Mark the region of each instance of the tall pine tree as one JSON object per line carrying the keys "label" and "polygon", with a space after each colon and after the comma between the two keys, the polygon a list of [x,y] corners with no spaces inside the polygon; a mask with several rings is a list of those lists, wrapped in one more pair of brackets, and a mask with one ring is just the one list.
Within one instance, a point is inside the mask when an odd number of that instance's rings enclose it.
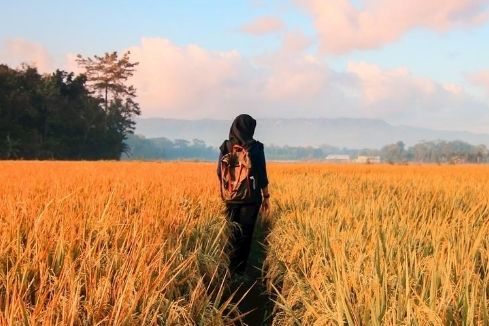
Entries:
{"label": "tall pine tree", "polygon": [[134,86],[127,84],[128,79],[133,76],[136,67],[139,63],[130,61],[130,52],[126,52],[120,58],[116,52],[111,52],[104,55],[84,58],[80,55],[77,56],[77,64],[84,69],[88,84],[94,95],[102,99],[104,104],[104,108],[106,112],[104,124],[104,128],[108,143],[112,144],[116,143],[120,143],[119,149],[109,146],[107,156],[114,158],[120,158],[120,153],[128,150],[123,141],[127,133],[133,133],[135,124],[131,117],[141,114],[139,104],[135,101],[136,95],[136,90]]}

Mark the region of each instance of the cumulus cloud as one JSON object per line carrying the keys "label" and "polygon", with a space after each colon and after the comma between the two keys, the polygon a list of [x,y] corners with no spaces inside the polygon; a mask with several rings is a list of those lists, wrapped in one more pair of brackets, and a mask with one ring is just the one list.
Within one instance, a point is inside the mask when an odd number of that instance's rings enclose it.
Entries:
{"label": "cumulus cloud", "polygon": [[299,54],[303,52],[313,44],[313,41],[302,33],[301,31],[297,30],[296,31],[288,32],[285,35],[283,45],[281,51],[282,52],[290,53]]}
{"label": "cumulus cloud", "polygon": [[236,51],[226,52],[210,51],[196,45],[181,47],[168,40],[157,38],[144,38],[140,46],[129,47],[132,59],[141,63],[132,81],[138,89],[138,94],[144,116],[154,116],[178,118],[231,118],[242,111],[262,117],[352,117],[383,118],[390,122],[440,128],[473,129],[475,121],[487,121],[487,105],[470,96],[461,86],[449,83],[441,84],[430,79],[415,76],[405,67],[388,69],[365,62],[350,62],[345,70],[339,71],[333,69],[322,59],[304,52],[311,43],[301,32],[289,32],[284,35],[283,46],[275,52],[251,58],[244,57]]}
{"label": "cumulus cloud", "polygon": [[22,39],[16,39],[4,38],[0,50],[0,63],[4,63],[10,66],[16,67],[23,63],[25,63],[36,66],[40,72],[46,73],[51,72],[55,69],[54,59],[49,54],[45,47],[37,43]]}
{"label": "cumulus cloud", "polygon": [[236,51],[224,52],[210,51],[197,45],[179,46],[166,39],[156,38],[143,38],[140,45],[129,48],[132,60],[140,62],[137,72],[131,82],[138,88],[138,98],[145,117],[155,116],[177,118],[231,118],[239,113],[246,112],[262,117],[352,117],[383,118],[391,122],[441,128],[474,129],[474,121],[487,121],[487,105],[470,96],[461,86],[449,83],[441,84],[430,79],[415,76],[405,67],[388,69],[365,62],[350,62],[345,70],[333,70],[323,59],[304,53],[311,43],[301,32],[285,33],[282,47],[275,52],[251,58],[244,57]]}
{"label": "cumulus cloud", "polygon": [[277,17],[271,16],[264,16],[258,18],[247,24],[243,25],[240,29],[242,32],[253,35],[263,35],[277,32],[281,31],[285,29],[285,25],[281,19]]}
{"label": "cumulus cloud", "polygon": [[140,62],[136,73],[131,81],[138,89],[138,95],[145,115],[157,115],[184,118],[199,118],[209,116],[218,116],[226,106],[227,100],[236,96],[250,85],[242,85],[251,82],[245,78],[247,62],[236,51],[226,52],[213,52],[193,44],[183,47],[177,46],[168,40],[157,38],[143,38],[140,46],[135,46],[128,49],[131,53],[131,60]]}
{"label": "cumulus cloud", "polygon": [[305,9],[312,17],[320,39],[320,52],[325,53],[333,53],[338,54],[347,53],[353,50],[370,49],[381,47],[382,45],[394,42],[412,29],[420,27],[432,29],[438,32],[443,32],[450,29],[483,24],[487,19],[488,13],[485,11],[489,0],[378,0],[362,1],[363,8],[356,7],[348,0],[336,0],[332,1],[316,0],[294,0],[297,4]]}
{"label": "cumulus cloud", "polygon": [[301,116],[310,115],[313,110],[317,116],[324,115],[323,108],[315,105],[315,101],[326,96],[327,85],[331,71],[325,63],[312,56],[301,53],[311,42],[299,32],[291,32],[284,35],[284,46],[276,52],[252,58],[245,58],[236,51],[226,52],[209,51],[197,45],[179,46],[166,39],[156,38],[143,38],[141,45],[128,48],[131,53],[131,59],[140,63],[136,73],[131,81],[138,88],[138,98],[145,116],[164,116],[178,118],[232,117],[242,111],[253,112],[262,116]]}
{"label": "cumulus cloud", "polygon": [[302,54],[312,44],[311,40],[306,37],[299,30],[294,32],[289,32],[285,34],[282,48],[273,53],[259,56],[254,59],[255,65],[268,72],[264,79],[263,88],[261,92],[264,98],[275,101],[288,101],[297,102],[310,101],[320,96],[326,87],[331,70],[323,60],[319,60],[315,56]]}
{"label": "cumulus cloud", "polygon": [[[166,39],[156,38],[143,38],[140,44],[120,52],[131,51],[131,59],[140,63],[134,76],[130,81],[137,89],[138,98],[144,117],[159,117],[189,119],[206,118],[229,119],[244,112],[260,117],[306,118],[323,117],[357,117],[385,119],[392,123],[421,126],[433,128],[484,131],[489,120],[488,105],[469,95],[461,86],[451,83],[442,83],[413,75],[406,66],[390,69],[365,62],[351,62],[342,70],[332,69],[323,58],[308,54],[305,50],[313,43],[299,31],[284,33],[282,47],[274,52],[250,58],[242,56],[238,51],[221,52],[208,50],[195,44],[180,46]],[[473,81],[483,85],[489,85],[488,72],[471,75]],[[69,55],[67,70],[77,71],[74,55]],[[41,54],[46,58],[51,58],[45,50]]]}
{"label": "cumulus cloud", "polygon": [[468,74],[466,74],[466,78],[474,85],[485,89],[488,95],[489,95],[489,70],[483,70],[475,72]]}
{"label": "cumulus cloud", "polygon": [[382,117],[392,122],[429,127],[478,130],[477,122],[488,121],[488,106],[466,93],[461,86],[451,83],[440,84],[430,79],[413,76],[406,67],[402,67],[394,69],[384,69],[378,66],[364,62],[350,62],[346,71],[357,77],[360,92],[362,96],[362,106],[368,117]]}

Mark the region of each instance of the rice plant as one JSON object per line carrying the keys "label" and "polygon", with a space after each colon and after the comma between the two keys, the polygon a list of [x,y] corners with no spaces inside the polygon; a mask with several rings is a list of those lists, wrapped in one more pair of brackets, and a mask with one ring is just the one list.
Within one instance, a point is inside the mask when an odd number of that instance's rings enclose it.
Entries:
{"label": "rice plant", "polygon": [[[195,163],[89,162],[0,162],[0,325],[240,325],[243,311],[238,311],[235,298],[229,296],[226,245],[231,227],[224,216],[214,164]],[[488,325],[489,279],[489,168],[482,166],[422,166],[270,164],[272,211],[260,217],[272,226],[266,242],[268,253],[263,270],[269,290],[276,298],[273,325]]]}
{"label": "rice plant", "polygon": [[1,164],[0,183],[0,324],[13,325],[233,325],[239,318],[239,313],[224,297],[228,259],[225,250],[229,227],[223,215],[219,197],[215,193],[216,179],[200,178],[202,168],[210,174],[213,170],[210,165],[140,163],[34,162],[5,162]]}
{"label": "rice plant", "polygon": [[266,265],[269,290],[275,293],[277,299],[275,325],[487,325],[489,321],[488,313],[489,267],[489,168],[474,166],[407,166],[311,165],[297,167],[292,171],[282,166],[275,179],[287,179],[287,183],[277,187],[275,193],[274,227],[269,239],[269,250]]}

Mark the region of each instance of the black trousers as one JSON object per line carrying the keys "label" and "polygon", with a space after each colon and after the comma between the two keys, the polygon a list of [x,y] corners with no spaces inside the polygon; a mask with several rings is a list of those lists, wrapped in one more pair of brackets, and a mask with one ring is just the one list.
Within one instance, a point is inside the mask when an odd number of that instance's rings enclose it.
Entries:
{"label": "black trousers", "polygon": [[261,204],[228,204],[226,207],[227,214],[229,221],[238,223],[233,230],[233,235],[229,241],[230,257],[230,269],[232,273],[239,272],[245,272],[248,259],[250,252],[255,223],[257,219]]}

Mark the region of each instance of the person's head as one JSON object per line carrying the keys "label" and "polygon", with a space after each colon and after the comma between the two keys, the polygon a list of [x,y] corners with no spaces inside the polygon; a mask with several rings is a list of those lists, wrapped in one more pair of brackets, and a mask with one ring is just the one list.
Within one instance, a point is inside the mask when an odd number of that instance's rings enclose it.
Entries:
{"label": "person's head", "polygon": [[235,118],[230,129],[229,135],[229,139],[232,143],[237,144],[244,146],[248,145],[254,142],[253,136],[255,131],[256,125],[256,120],[249,115],[245,114],[241,114]]}

